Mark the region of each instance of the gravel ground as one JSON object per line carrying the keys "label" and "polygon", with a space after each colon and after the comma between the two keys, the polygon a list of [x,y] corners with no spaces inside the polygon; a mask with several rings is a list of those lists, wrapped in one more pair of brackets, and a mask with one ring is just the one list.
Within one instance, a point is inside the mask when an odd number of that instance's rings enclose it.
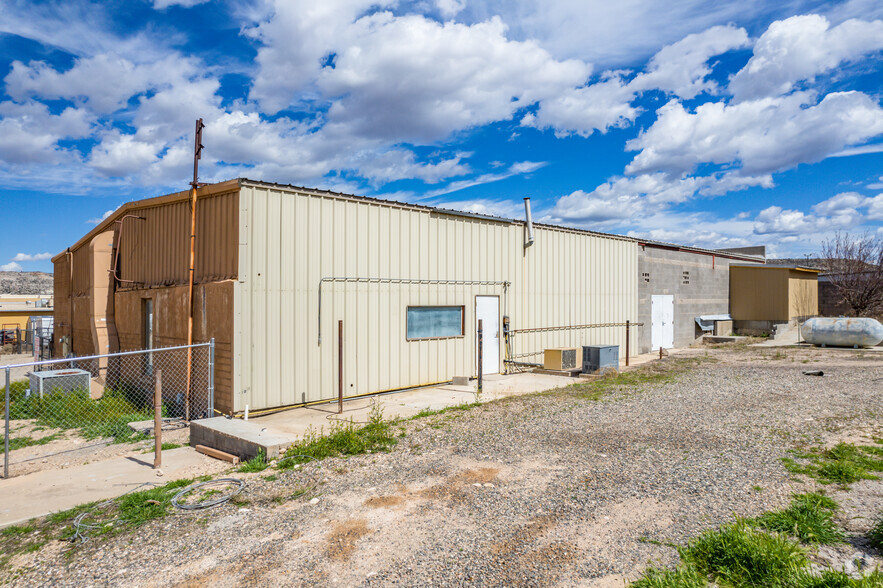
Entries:
{"label": "gravel ground", "polygon": [[[294,471],[235,475],[249,482],[238,503],[200,512],[173,515],[111,539],[93,539],[71,550],[65,543],[51,542],[35,554],[16,556],[4,579],[15,585],[270,586],[274,585],[361,586],[620,586],[649,564],[674,564],[677,552],[654,542],[683,542],[710,527],[786,505],[792,493],[812,489],[811,483],[790,478],[779,460],[788,449],[818,443],[864,439],[882,432],[880,387],[883,376],[883,354],[828,350],[759,350],[739,347],[695,351],[662,360],[669,368],[686,363],[690,354],[701,361],[672,382],[621,391],[597,401],[579,397],[571,390],[510,399],[409,422],[406,434],[392,452],[329,460]],[[871,514],[883,510],[883,483],[868,481],[835,496],[844,503],[843,523],[854,533],[868,529]],[[806,368],[825,370],[825,378],[801,375]],[[291,492],[315,485],[315,490],[290,500]]]}

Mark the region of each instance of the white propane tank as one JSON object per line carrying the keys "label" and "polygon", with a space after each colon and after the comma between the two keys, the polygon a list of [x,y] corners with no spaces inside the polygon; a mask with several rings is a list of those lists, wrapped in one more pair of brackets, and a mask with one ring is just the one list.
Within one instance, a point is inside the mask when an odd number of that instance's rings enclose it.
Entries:
{"label": "white propane tank", "polygon": [[802,336],[809,343],[820,346],[856,347],[867,347],[874,346],[883,341],[883,325],[875,319],[869,318],[811,318],[804,323],[800,330]]}

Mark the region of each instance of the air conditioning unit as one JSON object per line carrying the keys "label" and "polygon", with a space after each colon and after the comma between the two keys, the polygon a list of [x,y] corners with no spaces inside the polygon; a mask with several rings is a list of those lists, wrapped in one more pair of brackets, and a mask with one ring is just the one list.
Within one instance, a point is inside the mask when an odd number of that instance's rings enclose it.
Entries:
{"label": "air conditioning unit", "polygon": [[31,394],[38,394],[42,400],[44,394],[59,393],[70,393],[76,391],[90,392],[91,373],[81,369],[61,369],[28,373]]}
{"label": "air conditioning unit", "polygon": [[582,350],[578,347],[571,348],[553,348],[544,350],[544,369],[548,370],[563,371],[580,370],[582,362]]}
{"label": "air conditioning unit", "polygon": [[582,372],[588,374],[602,374],[611,371],[618,371],[619,367],[619,346],[613,345],[599,345],[597,346],[584,346],[582,349],[583,362],[582,360]]}

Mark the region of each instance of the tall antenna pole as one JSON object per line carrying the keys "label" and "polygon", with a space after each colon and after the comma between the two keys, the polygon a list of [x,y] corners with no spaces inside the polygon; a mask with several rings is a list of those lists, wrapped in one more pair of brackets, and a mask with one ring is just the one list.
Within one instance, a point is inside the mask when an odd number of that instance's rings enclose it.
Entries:
{"label": "tall antenna pole", "polygon": [[[204,127],[203,119],[196,120],[195,134],[193,179],[191,183],[190,205],[191,211],[189,276],[188,311],[188,324],[187,345],[191,346],[193,342],[193,293],[195,266],[196,229],[197,207],[197,190],[199,186],[198,177],[198,165],[203,147],[202,142],[202,131]],[[192,366],[192,347],[187,348],[187,391],[185,397],[185,421],[190,421],[190,404],[192,384],[191,380]]]}

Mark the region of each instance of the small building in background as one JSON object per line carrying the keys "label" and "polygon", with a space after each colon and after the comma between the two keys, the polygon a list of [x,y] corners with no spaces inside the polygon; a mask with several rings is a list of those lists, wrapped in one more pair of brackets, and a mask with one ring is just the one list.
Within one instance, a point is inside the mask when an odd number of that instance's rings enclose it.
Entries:
{"label": "small building in background", "polygon": [[5,330],[27,330],[29,318],[33,316],[53,316],[52,296],[40,295],[29,296],[23,295],[0,295],[0,329]]}
{"label": "small building in background", "polygon": [[659,350],[660,346],[666,349],[688,347],[706,334],[715,334],[715,326],[730,322],[730,269],[732,264],[764,264],[765,247],[754,247],[720,250],[710,250],[649,241],[638,241],[639,282],[639,320],[645,325],[640,332],[639,344],[641,353]]}
{"label": "small building in background", "polygon": [[819,314],[818,269],[795,266],[747,265],[731,265],[730,270],[730,312],[734,321],[734,328],[739,332],[745,334],[773,333],[777,324],[791,324]]}

